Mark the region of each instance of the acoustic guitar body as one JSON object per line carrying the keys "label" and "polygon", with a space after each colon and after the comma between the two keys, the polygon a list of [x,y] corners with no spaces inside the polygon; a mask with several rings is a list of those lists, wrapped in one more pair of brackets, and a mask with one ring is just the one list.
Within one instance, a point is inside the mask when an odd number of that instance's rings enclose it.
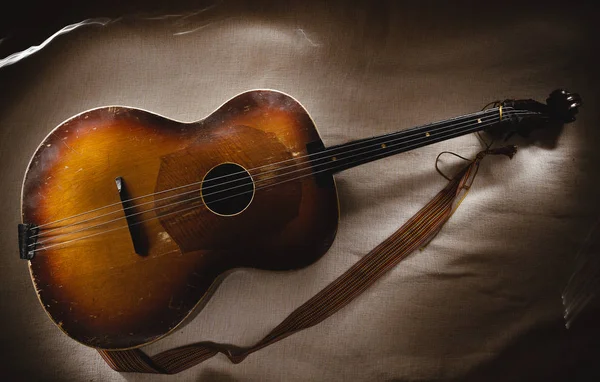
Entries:
{"label": "acoustic guitar body", "polygon": [[173,330],[209,295],[209,288],[229,270],[241,267],[283,270],[296,269],[313,263],[326,252],[334,240],[338,221],[338,200],[333,176],[307,169],[305,158],[312,146],[323,146],[317,131],[305,109],[294,99],[280,92],[262,90],[246,92],[232,99],[202,121],[191,123],[177,122],[142,110],[123,107],[99,108],[80,114],[57,127],[40,145],[29,164],[22,190],[22,222],[41,227],[34,256],[30,261],[31,276],[41,303],[52,320],[72,338],[88,346],[104,349],[124,349],[138,347],[158,339]]}

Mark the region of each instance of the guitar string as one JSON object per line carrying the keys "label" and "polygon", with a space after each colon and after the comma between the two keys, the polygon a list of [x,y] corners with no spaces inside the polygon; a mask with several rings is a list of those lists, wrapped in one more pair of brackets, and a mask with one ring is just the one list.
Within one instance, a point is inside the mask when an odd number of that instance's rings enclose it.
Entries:
{"label": "guitar string", "polygon": [[[199,181],[188,184],[171,188],[157,192],[128,199],[87,211],[56,220],[38,225],[31,229],[39,229],[43,227],[61,222],[67,220],[114,206],[118,206],[124,203],[156,195],[161,194],[203,183]],[[478,116],[493,112],[493,116],[497,113],[499,108],[493,108],[466,115],[456,117],[420,126],[405,130],[408,134],[412,130],[420,129],[429,127],[431,128],[448,123],[455,120],[468,117],[474,118]],[[340,147],[335,148],[329,148],[322,151],[297,157],[291,158],[278,162],[266,164],[255,168],[249,169],[248,172],[257,170],[265,167],[272,166],[291,161],[297,161],[297,160],[313,156],[326,154],[327,152],[334,151]],[[394,132],[383,135],[364,139],[354,142],[350,142],[344,145],[344,148],[367,143],[374,140],[385,139],[386,136],[390,136],[400,132]],[[215,181],[221,178],[238,174],[243,174],[246,170],[221,176],[211,180]],[[510,106],[503,109],[509,112],[513,110]],[[122,209],[120,209],[113,212],[118,212]]]}
{"label": "guitar string", "polygon": [[[128,225],[118,227],[82,237],[62,242],[51,244],[35,250],[33,251],[36,252],[42,250],[46,250],[53,247],[70,243],[114,231],[143,223],[152,220],[198,208],[206,207],[205,203],[198,206],[194,206],[179,210],[174,211],[164,214],[159,215]],[[235,197],[252,192],[258,191],[262,189],[268,188],[309,176],[312,176],[319,173],[343,167],[345,165],[351,164],[358,161],[354,161],[349,163],[329,169],[309,173],[295,178],[289,179],[262,187],[260,187],[254,190],[240,193],[216,200],[213,202],[217,202]],[[165,208],[167,207],[165,206],[141,212],[144,213]],[[405,149],[409,149],[419,144],[399,149],[394,151],[399,152]],[[387,153],[382,153],[375,156],[377,157]],[[42,242],[36,244],[39,245],[49,240]],[[492,125],[493,122],[486,125],[487,126]],[[65,235],[72,234],[74,232],[65,234]],[[476,132],[476,129],[471,130]],[[445,137],[442,140],[449,138]],[[458,136],[457,134],[452,137]],[[121,220],[121,218],[115,220]],[[106,222],[107,224],[111,222]]]}
{"label": "guitar string", "polygon": [[[161,214],[132,224],[114,228],[77,238],[57,243],[52,243],[48,245],[43,245],[44,243],[65,235],[71,235],[78,232],[71,232],[59,235],[50,239],[37,243],[31,244],[28,246],[42,245],[42,247],[35,249],[34,252],[46,250],[59,245],[63,245],[88,238],[136,225],[152,220],[197,208],[206,207],[205,203],[198,206],[194,206],[170,212],[165,214]],[[314,172],[312,171],[310,173],[265,186],[257,188],[255,190],[244,192],[218,199],[212,202],[217,202],[239,196],[250,192],[254,192],[306,177],[311,176],[327,171],[335,170],[360,161],[361,159],[345,163],[335,167],[329,169],[329,168]],[[419,145],[420,143],[416,144],[391,151],[392,155],[395,152],[400,152],[403,150],[408,150]],[[441,135],[436,139],[443,138],[443,140],[459,136],[455,133],[444,136]],[[163,206],[141,212],[142,214],[156,210],[167,208],[168,206]],[[101,225],[105,225],[117,220],[121,220],[125,217],[122,217],[111,221],[106,222]],[[389,152],[384,152],[374,156],[379,157],[385,154],[386,156]],[[496,122],[490,122],[489,124],[485,124],[486,127],[492,125]],[[478,130],[476,129],[471,129],[471,132]],[[310,167],[305,170],[312,170]],[[192,201],[189,198],[187,202]]]}
{"label": "guitar string", "polygon": [[[41,248],[37,248],[32,252],[37,252],[50,249],[57,246],[69,244],[78,241],[90,238],[122,229],[144,223],[145,222],[183,212],[198,208],[206,207],[205,203],[200,205],[194,206],[162,214],[127,225],[117,227],[81,237],[57,243],[53,243],[48,245],[43,245],[43,243],[50,241],[48,240],[33,244],[28,245],[30,246],[37,245],[41,245]],[[318,173],[331,170],[332,169],[325,169],[320,171],[314,172],[266,186],[258,188],[252,192],[254,192],[263,189],[276,186],[285,183],[309,176],[312,176]],[[247,191],[237,194],[213,201],[216,202],[235,197],[248,193]],[[161,209],[166,207],[159,207],[155,209]],[[67,233],[66,236],[73,233]],[[492,121],[489,125],[493,125]],[[337,167],[343,167],[342,165]],[[149,213],[150,211],[144,211]],[[116,220],[121,220],[121,218]]]}
{"label": "guitar string", "polygon": [[[194,197],[146,210],[130,214],[90,226],[73,231],[62,233],[55,236],[51,236],[46,240],[38,243],[38,244],[46,242],[50,240],[99,227],[117,221],[133,216],[139,215],[159,209],[162,209],[176,205],[200,199],[204,197],[214,195],[232,190],[244,186],[244,184],[204,195]],[[329,161],[318,165],[301,168],[290,172],[263,179],[256,183],[257,184],[288,175],[295,172],[304,171],[308,169],[312,170],[318,167],[332,163]],[[341,159],[340,161],[350,159],[357,156],[369,154],[369,152],[365,152],[360,154]],[[457,137],[461,134],[460,131],[459,133],[447,134],[445,136]],[[410,142],[408,141],[386,146],[387,147],[391,147]],[[435,143],[444,135],[440,135],[434,138],[438,140],[431,143]],[[399,150],[385,151],[393,154]],[[381,150],[379,147],[374,150],[371,150],[371,152]],[[65,229],[78,224],[72,224],[74,225],[64,227]],[[310,164],[310,162],[303,162],[306,164]],[[415,145],[411,145],[410,147],[415,147]],[[199,191],[199,189],[194,191],[195,192]],[[231,197],[235,196],[240,194],[236,194]],[[468,129],[470,126],[466,126]],[[420,143],[415,144],[419,145]]]}
{"label": "guitar string", "polygon": [[[81,221],[64,226],[49,229],[30,236],[32,238],[43,236],[44,237],[53,232],[76,226],[108,216],[122,211],[165,200],[170,199],[197,192],[201,189],[204,190],[240,181],[240,179],[231,180],[204,188],[200,188],[161,198],[141,203],[109,212]],[[421,136],[422,132],[415,133],[393,139],[384,143],[387,145],[391,144],[396,141],[417,136]],[[345,155],[349,153],[361,150],[365,150],[373,146],[367,145],[340,153],[337,155]],[[306,161],[299,164],[301,164],[311,163],[323,160],[329,160],[330,158],[325,155],[323,157],[315,159],[311,161]],[[298,164],[294,163],[294,164],[277,168],[270,171],[272,173],[288,168],[297,166]],[[480,118],[481,123],[486,122],[490,119],[494,119],[498,116],[494,114],[494,115]],[[472,123],[472,121],[464,121],[453,124],[455,126]],[[452,125],[429,131],[435,133],[435,132],[449,127],[453,127]],[[326,153],[326,151],[338,151],[334,149],[320,151],[320,154]],[[225,175],[214,179],[235,175],[236,173]],[[269,173],[269,171],[267,171],[254,175],[264,175]],[[238,188],[244,186],[242,184],[232,188]],[[457,129],[448,129],[446,132],[452,131]],[[230,190],[230,189],[219,191],[220,192],[224,192]],[[215,193],[210,193],[205,196],[213,195]],[[275,177],[271,177],[263,180],[268,180]],[[413,141],[411,140],[406,140],[406,143]],[[300,170],[296,170],[291,172],[296,172]],[[196,185],[203,182],[197,182]],[[380,136],[378,140],[382,140]],[[376,146],[380,146],[379,142]],[[299,158],[293,158],[297,160]],[[317,153],[311,155],[316,155]]]}

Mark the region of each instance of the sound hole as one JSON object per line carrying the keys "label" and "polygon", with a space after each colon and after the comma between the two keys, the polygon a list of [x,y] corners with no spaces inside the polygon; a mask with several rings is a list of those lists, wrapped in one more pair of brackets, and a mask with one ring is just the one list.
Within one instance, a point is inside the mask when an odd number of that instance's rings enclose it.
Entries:
{"label": "sound hole", "polygon": [[201,192],[203,200],[206,206],[213,212],[220,215],[229,216],[237,214],[243,211],[249,205],[253,198],[254,194],[254,186],[253,181],[249,173],[242,166],[232,163],[223,163],[211,169],[205,176],[202,182]]}

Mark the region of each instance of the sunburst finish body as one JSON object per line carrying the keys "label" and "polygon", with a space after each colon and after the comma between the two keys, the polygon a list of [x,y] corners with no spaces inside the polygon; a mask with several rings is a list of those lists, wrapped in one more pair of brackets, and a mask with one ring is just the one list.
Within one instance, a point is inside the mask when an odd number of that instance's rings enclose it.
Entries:
{"label": "sunburst finish body", "polygon": [[[319,181],[300,167],[307,154],[307,144],[321,141],[313,123],[302,106],[289,96],[273,91],[252,91],[236,96],[201,122],[181,123],[141,110],[122,107],[99,108],[80,114],[57,127],[42,143],[30,162],[22,190],[22,221],[45,228],[38,239],[36,256],[30,261],[31,275],[40,300],[52,320],[68,335],[85,345],[105,349],[121,349],[137,347],[155,340],[168,333],[181,323],[203,299],[215,281],[229,270],[240,267],[287,270],[305,266],[317,260],[331,245],[337,228],[338,208],[336,189],[331,174]],[[205,208],[200,190],[203,179],[210,170],[224,163],[234,163],[249,171],[255,188],[251,202],[239,213],[224,215]],[[142,254],[136,253],[125,215],[138,212],[136,229],[148,250]],[[126,182],[128,198],[137,198],[126,211],[114,182],[118,176]],[[273,173],[272,163],[285,163],[286,169]],[[278,184],[280,174],[298,170]],[[181,189],[177,187],[190,184],[198,186]]]}

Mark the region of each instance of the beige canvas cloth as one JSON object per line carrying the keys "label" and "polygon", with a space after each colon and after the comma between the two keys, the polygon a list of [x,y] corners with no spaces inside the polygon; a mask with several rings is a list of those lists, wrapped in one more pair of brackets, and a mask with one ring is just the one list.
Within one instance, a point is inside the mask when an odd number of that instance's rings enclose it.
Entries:
{"label": "beige canvas cloth", "polygon": [[[560,293],[569,277],[575,252],[600,214],[597,173],[598,166],[597,59],[592,55],[593,25],[586,21],[587,7],[519,7],[492,3],[469,6],[403,5],[399,2],[355,5],[280,2],[276,5],[244,5],[222,1],[202,11],[167,17],[129,16],[106,25],[81,28],[55,40],[39,53],[0,71],[3,98],[0,102],[0,274],[2,371],[22,379],[130,381],[167,380],[264,380],[268,381],[522,379],[550,377],[564,369],[565,352]],[[299,100],[312,116],[327,146],[472,112],[499,98],[534,98],[542,101],[557,86],[581,93],[586,103],[576,124],[565,127],[560,135],[539,133],[528,139],[514,138],[521,150],[512,161],[493,156],[493,172],[484,163],[469,197],[430,246],[407,259],[350,305],[321,324],[271,346],[234,365],[221,355],[175,377],[119,374],[109,369],[96,352],[69,339],[47,318],[34,293],[25,262],[18,259],[16,234],[22,177],[30,156],[47,133],[62,121],[86,109],[108,105],[125,105],[145,109],[182,121],[202,119],[228,99],[248,89],[269,88],[284,91]],[[146,348],[151,353],[203,339],[249,346],[384,239],[425,204],[447,182],[434,171],[435,155],[446,149],[471,157],[482,147],[473,134],[352,169],[337,175],[341,212],[339,232],[331,250],[316,264],[298,271],[278,273],[244,269],[231,274],[196,318],[171,336]],[[461,164],[447,157],[440,166],[450,172]]]}

